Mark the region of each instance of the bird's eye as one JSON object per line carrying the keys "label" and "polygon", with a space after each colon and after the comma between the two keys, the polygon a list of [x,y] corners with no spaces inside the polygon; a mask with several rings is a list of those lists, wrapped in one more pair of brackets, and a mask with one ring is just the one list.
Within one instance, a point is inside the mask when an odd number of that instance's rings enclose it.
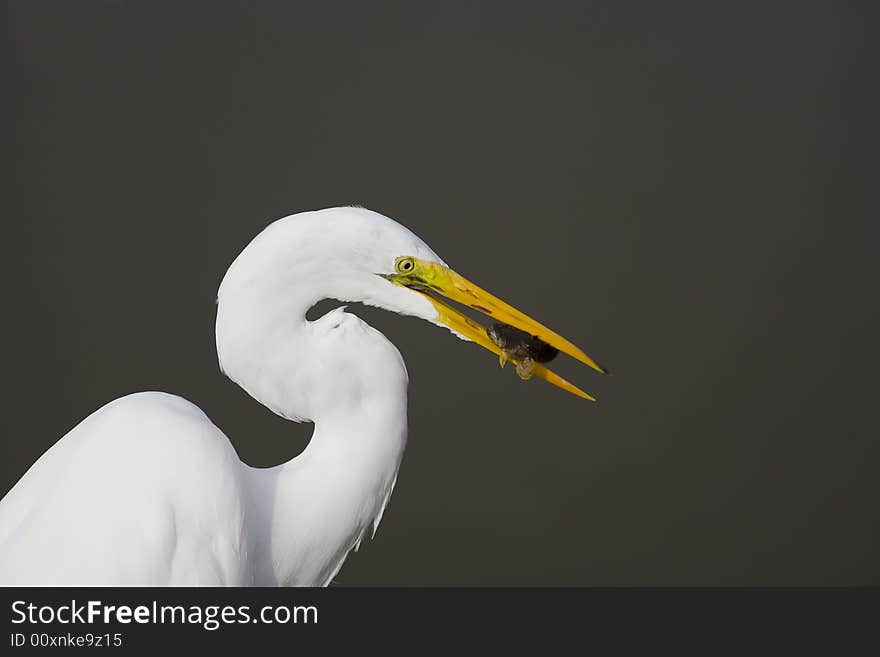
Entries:
{"label": "bird's eye", "polygon": [[401,257],[396,261],[395,266],[396,270],[400,273],[404,274],[411,273],[415,267],[415,263],[412,257]]}

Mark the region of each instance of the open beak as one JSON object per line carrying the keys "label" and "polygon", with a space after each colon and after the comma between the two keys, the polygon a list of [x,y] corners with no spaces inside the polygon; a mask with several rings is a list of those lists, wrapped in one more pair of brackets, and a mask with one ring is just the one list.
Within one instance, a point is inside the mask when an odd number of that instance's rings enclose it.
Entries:
{"label": "open beak", "polygon": [[[498,322],[509,325],[539,339],[554,348],[567,354],[603,374],[607,372],[579,348],[555,332],[448,268],[438,263],[422,261],[414,258],[407,258],[406,272],[398,268],[398,273],[385,276],[390,282],[410,288],[422,294],[434,305],[438,312],[438,321],[463,338],[474,342],[501,357],[502,365],[510,356],[493,340],[485,327],[434,296],[431,292],[468,307],[491,317]],[[585,399],[596,401],[593,397],[539,363],[530,363],[530,373],[560,388]],[[516,355],[509,358],[517,364]]]}

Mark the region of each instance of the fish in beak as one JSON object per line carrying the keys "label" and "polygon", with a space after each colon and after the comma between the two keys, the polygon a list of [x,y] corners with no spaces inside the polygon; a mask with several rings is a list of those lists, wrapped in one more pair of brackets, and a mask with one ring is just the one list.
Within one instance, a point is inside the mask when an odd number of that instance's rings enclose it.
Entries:
{"label": "fish in beak", "polygon": [[[502,366],[508,361],[513,362],[521,378],[537,377],[582,398],[595,401],[595,398],[550,370],[543,364],[562,352],[604,374],[608,372],[568,340],[440,263],[424,261],[410,256],[401,256],[395,260],[395,273],[382,276],[393,283],[406,287],[424,295],[438,311],[437,321],[461,337],[474,342],[499,356]],[[448,299],[492,318],[494,323],[489,329],[446,303],[442,299]]]}

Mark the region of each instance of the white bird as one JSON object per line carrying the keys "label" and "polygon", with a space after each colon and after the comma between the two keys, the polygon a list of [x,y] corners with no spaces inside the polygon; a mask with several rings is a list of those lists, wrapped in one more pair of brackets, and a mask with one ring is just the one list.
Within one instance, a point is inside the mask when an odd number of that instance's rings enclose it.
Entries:
{"label": "white bird", "polygon": [[571,343],[454,272],[417,236],[386,216],[361,208],[343,207],[292,215],[269,224],[234,261],[219,286],[215,342],[222,371],[262,404],[283,417],[316,424],[310,442],[302,454],[274,468],[253,468],[241,462],[229,440],[198,407],[176,395],[146,391],[116,399],[88,416],[42,455],[0,503],[0,585],[147,585],[278,586],[330,584],[350,552],[376,530],[393,489],[407,438],[406,405],[408,378],[401,354],[381,333],[340,307],[311,322],[305,313],[323,298],[360,302],[430,321],[519,364],[525,370],[581,397],[592,398],[539,363],[524,364],[529,352],[495,343],[487,329],[441,300],[442,296],[490,315],[501,326],[513,326],[603,372],[599,366]]}

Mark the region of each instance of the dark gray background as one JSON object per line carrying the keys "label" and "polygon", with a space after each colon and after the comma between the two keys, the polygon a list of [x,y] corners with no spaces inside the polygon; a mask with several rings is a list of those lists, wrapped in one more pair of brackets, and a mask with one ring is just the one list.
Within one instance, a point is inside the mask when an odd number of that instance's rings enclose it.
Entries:
{"label": "dark gray background", "polygon": [[302,210],[357,202],[407,224],[458,270],[568,336],[614,372],[604,378],[569,360],[558,369],[600,398],[593,406],[536,381],[524,384],[488,354],[427,324],[360,307],[355,310],[396,342],[410,369],[410,440],[399,482],[376,539],[351,558],[337,580],[342,585],[428,584],[679,585],[880,584],[878,515],[880,450],[876,413],[877,271],[869,188],[876,176],[877,56],[866,46],[873,21],[840,3],[702,3],[608,2],[560,4],[328,4],[307,11],[292,3],[6,3],[4,33],[7,189],[3,194],[3,437],[0,446],[0,491],[6,491],[42,452],[84,416],[116,396],[147,388],[177,392],[201,406],[252,465],[272,465],[296,455],[307,442],[312,426],[287,423],[261,407],[218,372],[213,337],[216,287],[235,254],[270,220]]}

